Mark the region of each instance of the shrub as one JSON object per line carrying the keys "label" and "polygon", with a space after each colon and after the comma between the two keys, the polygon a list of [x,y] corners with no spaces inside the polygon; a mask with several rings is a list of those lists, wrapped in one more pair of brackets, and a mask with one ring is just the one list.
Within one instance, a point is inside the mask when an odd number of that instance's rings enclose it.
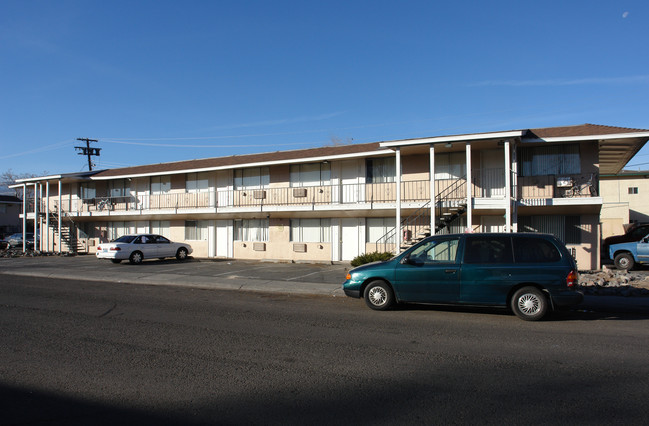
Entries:
{"label": "shrub", "polygon": [[377,261],[385,261],[391,259],[395,254],[388,252],[381,252],[383,253],[375,252],[371,252],[373,253],[368,253],[360,255],[355,258],[351,261],[351,265],[355,267],[365,264]]}

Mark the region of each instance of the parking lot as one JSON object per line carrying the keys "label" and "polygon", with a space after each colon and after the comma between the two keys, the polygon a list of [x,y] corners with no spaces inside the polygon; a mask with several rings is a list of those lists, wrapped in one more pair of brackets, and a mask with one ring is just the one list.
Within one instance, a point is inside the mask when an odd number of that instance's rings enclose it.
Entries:
{"label": "parking lot", "polygon": [[312,264],[268,262],[237,260],[191,259],[180,261],[174,259],[146,261],[139,265],[131,265],[126,262],[116,264],[87,255],[71,257],[63,256],[50,256],[7,258],[0,258],[0,273],[67,279],[76,279],[94,281],[107,281],[140,284],[170,285],[212,288],[251,290],[266,290],[318,294],[338,294],[346,273],[350,268],[349,263],[331,264]]}

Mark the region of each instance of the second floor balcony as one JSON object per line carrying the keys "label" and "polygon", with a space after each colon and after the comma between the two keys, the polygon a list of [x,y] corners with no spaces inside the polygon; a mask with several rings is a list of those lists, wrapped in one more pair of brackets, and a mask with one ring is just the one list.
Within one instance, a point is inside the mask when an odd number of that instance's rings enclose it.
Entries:
{"label": "second floor balcony", "polygon": [[[74,214],[108,214],[112,212],[173,211],[204,209],[210,211],[271,207],[288,210],[309,207],[337,206],[342,209],[352,205],[364,205],[369,208],[384,206],[389,207],[396,205],[396,182],[380,183],[362,183],[308,186],[272,186],[261,188],[231,189],[214,189],[201,192],[170,192],[158,194],[133,194],[126,196],[101,196],[85,199],[67,196],[63,202],[64,210]],[[520,200],[596,196],[588,187],[597,188],[596,183],[582,176],[537,176],[512,178],[512,196]],[[484,169],[473,172],[472,197],[481,199],[506,200],[504,169]],[[430,182],[426,180],[401,181],[401,204],[415,206],[430,202]],[[440,179],[435,181],[435,194],[445,199],[436,201],[461,201],[467,198],[465,178],[457,179]],[[28,212],[33,212],[33,200],[28,203]],[[50,210],[55,210],[55,201],[51,200]],[[40,211],[44,211],[44,200]]]}

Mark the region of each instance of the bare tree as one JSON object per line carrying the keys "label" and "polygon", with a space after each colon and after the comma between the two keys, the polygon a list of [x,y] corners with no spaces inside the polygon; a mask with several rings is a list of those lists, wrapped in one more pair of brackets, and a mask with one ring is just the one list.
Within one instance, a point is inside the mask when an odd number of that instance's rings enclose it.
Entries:
{"label": "bare tree", "polygon": [[[20,174],[12,172],[12,169],[8,169],[8,170],[0,174],[0,193],[6,194],[10,194],[14,195],[18,198],[23,199],[23,191],[22,187],[14,188],[7,188],[11,185],[15,184],[17,179],[22,179],[34,177],[39,176],[45,176],[49,173],[45,172],[40,174],[24,173]],[[30,190],[28,186],[28,197],[33,195],[33,186]]]}

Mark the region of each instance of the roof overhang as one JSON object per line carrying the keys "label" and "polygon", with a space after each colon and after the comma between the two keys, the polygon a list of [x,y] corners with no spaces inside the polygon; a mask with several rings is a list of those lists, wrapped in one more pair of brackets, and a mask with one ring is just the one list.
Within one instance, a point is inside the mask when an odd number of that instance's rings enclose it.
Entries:
{"label": "roof overhang", "polygon": [[521,137],[527,132],[519,129],[515,131],[511,131],[487,133],[469,134],[463,135],[447,136],[413,139],[400,140],[381,142],[380,147],[393,148],[416,145],[461,142],[468,142],[475,141],[514,138]]}
{"label": "roof overhang", "polygon": [[56,182],[60,181],[64,183],[82,181],[88,180],[89,177],[104,170],[98,170],[96,171],[70,173],[42,176],[25,178],[21,179],[16,179],[16,184],[9,186],[11,188],[17,188],[22,187],[23,184],[30,185],[37,183],[47,182],[49,181]]}
{"label": "roof overhang", "polygon": [[90,177],[95,181],[134,178],[167,175],[173,175],[189,173],[199,173],[212,171],[227,170],[254,167],[260,167],[287,164],[326,162],[336,160],[352,159],[362,157],[366,157],[371,154],[372,156],[395,155],[392,150],[387,149],[375,151],[367,151],[350,154],[329,155],[325,156],[309,157],[282,160],[242,163],[210,167],[185,169],[169,171],[159,171],[147,173],[137,173],[131,174]]}
{"label": "roof overhang", "polygon": [[555,143],[597,141],[599,146],[599,164],[600,174],[615,174],[620,172],[645,144],[649,139],[649,132],[635,132],[633,133],[625,133],[581,136],[563,137],[533,138],[522,138],[521,143]]}

